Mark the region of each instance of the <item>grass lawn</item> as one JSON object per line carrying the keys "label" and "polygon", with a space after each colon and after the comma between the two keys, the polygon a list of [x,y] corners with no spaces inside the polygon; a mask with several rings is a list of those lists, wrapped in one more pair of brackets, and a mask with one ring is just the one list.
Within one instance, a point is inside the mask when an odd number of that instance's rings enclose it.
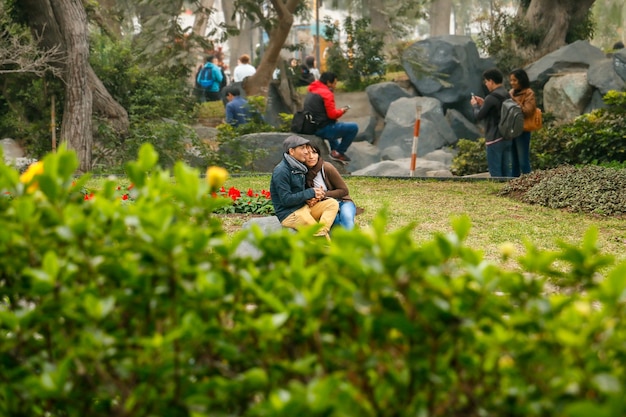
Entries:
{"label": "grass lawn", "polygon": [[[367,227],[378,212],[384,208],[388,209],[388,228],[392,230],[414,223],[413,235],[417,242],[428,240],[434,232],[451,232],[450,218],[461,215],[468,215],[472,222],[472,228],[467,242],[469,246],[483,251],[487,260],[499,260],[499,246],[506,242],[513,243],[520,253],[524,251],[524,242],[528,240],[543,249],[557,249],[559,241],[579,243],[588,227],[595,226],[599,232],[598,242],[601,252],[615,255],[619,259],[626,259],[626,219],[584,215],[530,205],[496,195],[505,183],[486,181],[453,181],[354,177],[346,176],[345,180],[350,189],[350,193],[356,204],[366,210],[355,219],[359,228]],[[252,189],[256,191],[269,188],[270,175],[232,177],[226,183],[227,188],[233,186],[242,190]],[[249,216],[224,216],[224,225],[228,231],[236,230],[247,220]]]}

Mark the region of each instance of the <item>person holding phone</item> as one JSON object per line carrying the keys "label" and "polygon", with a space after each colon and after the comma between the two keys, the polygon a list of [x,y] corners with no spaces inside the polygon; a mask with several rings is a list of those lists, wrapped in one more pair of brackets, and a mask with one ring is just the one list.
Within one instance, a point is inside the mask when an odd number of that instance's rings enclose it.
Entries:
{"label": "person holding phone", "polygon": [[341,108],[336,108],[334,92],[338,80],[335,74],[331,72],[323,72],[318,80],[314,81],[309,85],[307,94],[304,101],[304,111],[308,112],[312,115],[313,121],[320,127],[314,134],[319,137],[328,140],[331,149],[330,158],[343,163],[348,163],[351,159],[345,154],[358,133],[358,124],[351,122],[340,122],[337,120],[349,110],[350,106],[345,106]]}
{"label": "person holding phone", "polygon": [[488,169],[491,177],[511,177],[511,169],[512,141],[504,139],[498,127],[500,120],[501,107],[504,100],[510,98],[509,94],[503,86],[503,74],[496,67],[483,72],[482,76],[484,84],[490,93],[484,98],[472,94],[470,102],[474,110],[474,114],[476,121],[485,121],[485,135]]}

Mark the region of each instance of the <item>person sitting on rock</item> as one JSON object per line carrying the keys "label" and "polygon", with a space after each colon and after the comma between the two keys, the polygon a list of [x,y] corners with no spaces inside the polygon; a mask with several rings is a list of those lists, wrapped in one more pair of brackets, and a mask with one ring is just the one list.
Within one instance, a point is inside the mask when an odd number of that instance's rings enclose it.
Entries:
{"label": "person sitting on rock", "polygon": [[304,101],[304,111],[311,113],[313,120],[319,127],[314,134],[319,137],[328,140],[331,149],[330,158],[344,163],[350,161],[350,158],[345,154],[355,138],[358,132],[358,124],[351,122],[338,122],[338,119],[344,115],[349,109],[347,106],[340,109],[336,108],[334,92],[338,80],[335,74],[331,72],[323,72],[319,80],[315,80],[309,85],[307,94]]}

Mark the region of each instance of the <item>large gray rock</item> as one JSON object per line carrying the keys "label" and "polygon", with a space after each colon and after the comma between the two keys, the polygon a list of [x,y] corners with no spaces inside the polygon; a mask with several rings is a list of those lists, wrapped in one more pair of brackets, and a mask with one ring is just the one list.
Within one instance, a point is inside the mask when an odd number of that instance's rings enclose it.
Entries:
{"label": "large gray rock", "polygon": [[[237,147],[240,146],[249,151],[255,151],[256,155],[251,162],[250,170],[253,172],[267,173],[271,173],[276,165],[280,162],[283,156],[283,150],[282,145],[284,140],[294,133],[272,132],[262,132],[245,135],[241,137],[237,140]],[[345,174],[347,173],[345,165],[332,161],[329,157],[329,149],[326,141],[314,135],[298,135],[308,139],[314,144],[320,148],[322,158],[336,166],[340,173]],[[220,147],[220,152],[236,152],[239,150],[232,148],[227,144]]]}
{"label": "large gray rock", "polygon": [[593,90],[587,81],[587,72],[578,72],[576,73],[567,73],[560,76],[552,77],[546,84],[544,90],[544,106],[546,111],[552,113],[557,120],[568,121],[582,114],[590,102]]}
{"label": "large gray rock", "polygon": [[603,100],[603,95],[596,89],[594,89],[592,95],[591,99],[588,105],[583,112],[587,113],[592,112],[592,111],[597,109],[606,108],[607,106],[605,102]]}
{"label": "large gray rock", "polygon": [[421,156],[440,148],[457,143],[457,138],[452,129],[448,124],[443,114],[441,103],[437,99],[426,97],[415,97],[413,98],[402,98],[392,102],[385,119],[385,126],[378,143],[379,148],[383,150],[388,147],[399,146],[406,155],[410,155],[412,146],[417,105],[422,107],[421,119],[417,155]]}
{"label": "large gray rock", "polygon": [[[380,150],[378,147],[366,142],[353,142],[353,143],[348,150],[348,152],[352,160],[348,165],[344,165],[343,167],[346,171],[351,172],[361,169],[369,165],[380,161]],[[328,160],[325,156],[324,160]]]}
{"label": "large gray rock", "polygon": [[366,92],[343,92],[335,94],[336,107],[340,108],[347,105],[352,108],[340,118],[339,122],[352,122],[357,123],[359,130],[355,139],[355,142],[365,141],[371,143],[375,141],[375,129],[377,122],[376,115],[370,103]]}
{"label": "large gray rock", "polygon": [[613,58],[613,63],[614,69],[618,75],[622,80],[626,82],[626,49],[622,49],[614,53]]}
{"label": "large gray rock", "polygon": [[474,141],[481,137],[484,137],[484,135],[479,128],[475,124],[471,122],[458,111],[453,109],[449,109],[446,113],[445,117],[457,138],[460,139],[466,139]]}
{"label": "large gray rock", "polygon": [[[411,158],[405,158],[392,161],[383,161],[369,166],[363,169],[353,172],[353,175],[391,177],[410,177],[410,164]],[[435,171],[447,171],[448,167],[444,164],[440,162],[428,160],[419,157],[416,161],[415,171],[413,176],[418,177],[425,177],[429,176],[429,173]]]}
{"label": "large gray rock", "polygon": [[374,110],[380,117],[384,118],[391,103],[398,99],[414,97],[415,95],[403,88],[398,83],[392,82],[384,82],[368,86],[366,89],[367,96]]}
{"label": "large gray rock", "polygon": [[626,84],[624,81],[617,73],[614,68],[613,59],[608,58],[603,60],[592,63],[587,73],[587,80],[590,85],[598,89],[601,95],[605,95],[608,91],[613,90],[622,91],[626,88]]}
{"label": "large gray rock", "polygon": [[533,87],[540,89],[545,85],[552,76],[558,73],[569,72],[577,72],[588,69],[594,62],[605,60],[605,54],[598,48],[592,45],[587,41],[580,40],[565,46],[541,58],[537,61],[525,68]]}
{"label": "large gray rock", "polygon": [[6,138],[1,140],[0,141],[0,145],[2,148],[4,159],[6,163],[11,164],[18,158],[24,158],[24,152],[22,148],[18,145],[16,141],[10,138]]}
{"label": "large gray rock", "polygon": [[406,49],[402,57],[402,64],[411,81],[421,95],[436,98],[442,103],[444,108],[455,108],[467,117],[471,117],[472,109],[469,103],[472,92],[482,96],[482,72],[493,64],[492,60],[480,58],[476,45],[469,36],[444,35],[429,38],[417,42]]}

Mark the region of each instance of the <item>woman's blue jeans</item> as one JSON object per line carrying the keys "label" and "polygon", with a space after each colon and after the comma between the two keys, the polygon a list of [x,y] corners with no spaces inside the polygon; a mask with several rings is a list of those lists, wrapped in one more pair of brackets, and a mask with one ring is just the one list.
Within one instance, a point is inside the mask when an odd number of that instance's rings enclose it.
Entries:
{"label": "woman's blue jeans", "polygon": [[339,210],[337,215],[334,221],[333,226],[337,225],[342,227],[348,230],[354,229],[355,222],[356,208],[355,204],[351,201],[339,201]]}
{"label": "woman's blue jeans", "polygon": [[518,177],[522,174],[527,174],[531,172],[530,157],[530,146],[531,132],[523,132],[522,134],[513,140],[512,153],[512,177]]}
{"label": "woman's blue jeans", "polygon": [[[328,140],[331,150],[335,150],[341,154],[345,154],[347,150],[354,140],[358,133],[358,124],[351,122],[335,122],[327,125],[315,132],[315,135]],[[337,141],[341,138],[341,142]]]}
{"label": "woman's blue jeans", "polygon": [[488,169],[491,177],[511,177],[511,170],[512,140],[500,140],[500,141],[487,146],[487,157]]}

